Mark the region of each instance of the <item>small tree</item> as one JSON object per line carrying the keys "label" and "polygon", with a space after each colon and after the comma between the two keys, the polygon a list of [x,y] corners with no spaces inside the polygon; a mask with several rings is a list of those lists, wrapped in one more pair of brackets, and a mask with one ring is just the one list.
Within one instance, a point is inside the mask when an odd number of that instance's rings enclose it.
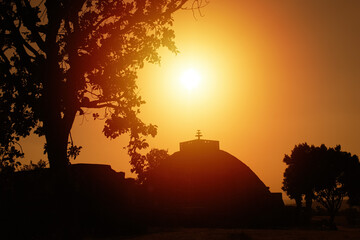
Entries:
{"label": "small tree", "polygon": [[334,226],[334,219],[341,206],[344,197],[348,197],[352,199],[356,195],[358,194],[357,190],[353,187],[355,183],[359,186],[360,182],[359,161],[358,157],[347,152],[341,151],[341,146],[339,145],[334,148],[326,148],[323,144],[320,148],[316,148],[315,151],[319,166],[318,167],[321,172],[318,176],[314,190],[315,194],[315,198],[328,212],[330,216],[330,226]]}
{"label": "small tree", "polygon": [[308,203],[307,206],[311,206],[311,201],[315,200],[321,204],[329,213],[329,221],[330,227],[335,228],[334,219],[341,206],[344,197],[348,197],[352,199],[359,195],[360,175],[360,165],[358,157],[347,152],[341,151],[341,145],[334,148],[327,148],[324,144],[319,147],[310,146],[305,143],[294,147],[291,156],[285,155],[284,161],[288,166],[284,173],[283,190],[288,194],[290,198],[297,200],[298,205],[304,195]]}
{"label": "small tree", "polygon": [[138,175],[138,179],[140,183],[144,183],[148,178],[148,175],[155,169],[164,161],[169,157],[168,151],[163,149],[151,149],[151,151],[144,156],[139,156],[139,160],[134,164],[132,169],[131,171],[136,173]]}
{"label": "small tree", "polygon": [[312,157],[312,150],[313,146],[310,147],[307,143],[303,143],[295,146],[290,156],[286,154],[283,160],[288,166],[284,173],[284,177],[282,190],[286,192],[290,198],[295,200],[298,208],[302,208],[302,201],[304,195],[305,197],[307,210],[311,209],[311,205],[313,197],[314,179],[316,174],[312,165],[313,164]]}

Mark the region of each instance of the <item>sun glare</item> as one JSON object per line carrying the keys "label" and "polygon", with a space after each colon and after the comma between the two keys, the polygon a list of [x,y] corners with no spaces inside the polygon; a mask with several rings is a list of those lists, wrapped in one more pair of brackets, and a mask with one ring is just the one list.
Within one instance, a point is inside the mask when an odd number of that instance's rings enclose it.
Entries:
{"label": "sun glare", "polygon": [[197,88],[198,87],[201,80],[201,76],[199,72],[194,69],[190,68],[183,72],[180,78],[182,85],[190,92]]}

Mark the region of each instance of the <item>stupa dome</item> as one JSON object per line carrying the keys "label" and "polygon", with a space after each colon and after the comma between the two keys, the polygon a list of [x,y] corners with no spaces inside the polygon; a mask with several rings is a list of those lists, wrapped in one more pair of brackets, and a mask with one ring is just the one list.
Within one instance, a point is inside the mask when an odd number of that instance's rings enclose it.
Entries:
{"label": "stupa dome", "polygon": [[249,167],[241,161],[227,152],[220,150],[218,141],[198,139],[196,140],[180,143],[181,150],[172,154],[168,160],[163,162],[155,172],[149,177],[149,185],[151,190],[157,198],[157,203],[164,208],[173,210],[172,214],[189,215],[189,218],[194,219],[194,216],[211,217],[217,218],[220,216],[229,219],[239,218],[242,222],[243,218],[255,217],[276,206],[281,206],[283,203],[280,195],[270,193],[269,189]]}

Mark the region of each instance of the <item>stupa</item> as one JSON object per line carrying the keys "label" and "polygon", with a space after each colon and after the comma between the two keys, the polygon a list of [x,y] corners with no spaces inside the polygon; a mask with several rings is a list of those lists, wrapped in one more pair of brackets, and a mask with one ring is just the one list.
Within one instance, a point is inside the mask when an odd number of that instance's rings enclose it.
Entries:
{"label": "stupa", "polygon": [[158,208],[157,212],[161,212],[169,218],[174,218],[178,221],[189,223],[224,223],[228,224],[237,223],[252,225],[269,220],[269,216],[273,216],[274,210],[283,208],[283,203],[281,193],[271,193],[269,189],[249,167],[237,158],[226,152],[220,149],[219,141],[201,139],[201,134],[199,130],[196,135],[197,139],[180,143],[180,151],[176,152],[170,156],[168,160],[163,162],[159,167],[149,178],[149,187],[154,197]]}

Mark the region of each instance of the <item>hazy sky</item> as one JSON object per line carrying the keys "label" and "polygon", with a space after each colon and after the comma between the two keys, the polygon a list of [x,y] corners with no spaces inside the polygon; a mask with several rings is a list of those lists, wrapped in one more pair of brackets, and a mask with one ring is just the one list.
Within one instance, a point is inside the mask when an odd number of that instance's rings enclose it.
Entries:
{"label": "hazy sky", "polygon": [[[360,1],[332,0],[254,0],[248,1],[210,0],[210,4],[202,11],[203,17],[196,13],[196,20],[191,11],[181,11],[175,14],[176,41],[180,54],[174,55],[162,48],[162,66],[147,64],[139,74],[139,92],[147,102],[142,108],[142,118],[146,122],[158,125],[158,136],[154,139],[150,139],[151,147],[168,149],[171,154],[179,149],[178,142],[194,139],[197,128],[202,130],[205,139],[219,140],[221,149],[227,151],[248,165],[272,191],[280,191],[285,166],[282,161],[284,154],[289,154],[294,145],[304,142],[317,145],[324,143],[328,146],[342,145],[343,149],[354,154],[360,154],[359,138],[360,134]],[[72,132],[75,143],[83,146],[81,154],[73,163],[85,162],[111,164],[116,171],[124,171],[129,175],[129,158],[123,148],[127,143],[127,135],[111,142],[101,134],[103,122],[95,121],[90,116],[76,118]],[[196,69],[202,77],[198,87],[189,93],[180,83],[178,75],[190,68]],[[27,159],[38,160],[42,152],[41,139],[30,138],[23,143]]]}

